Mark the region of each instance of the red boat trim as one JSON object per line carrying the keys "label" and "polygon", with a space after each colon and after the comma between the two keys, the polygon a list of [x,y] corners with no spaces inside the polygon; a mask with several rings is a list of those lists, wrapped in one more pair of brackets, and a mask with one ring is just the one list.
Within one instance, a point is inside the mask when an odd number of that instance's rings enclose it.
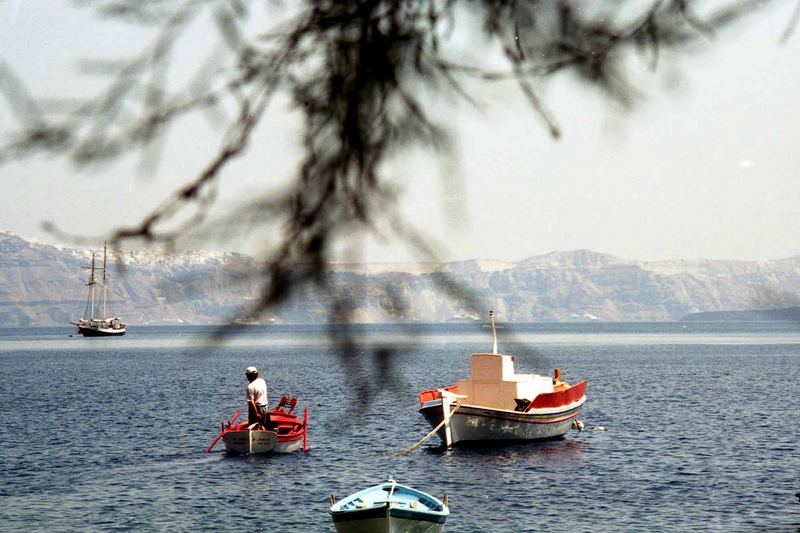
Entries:
{"label": "red boat trim", "polygon": [[[301,440],[306,441],[307,424],[295,415],[277,409],[270,412],[270,420],[278,427],[274,430],[262,430],[276,435],[276,443],[291,443]],[[232,432],[243,431],[249,431],[247,421],[239,424],[233,425],[229,424],[220,434],[220,438]],[[289,431],[285,432],[288,427]],[[307,421],[307,413],[305,419]]]}
{"label": "red boat trim", "polygon": [[[572,404],[578,401],[585,396],[585,391],[587,384],[587,379],[565,389],[552,392],[541,393],[534,397],[533,401],[529,405],[528,410],[541,409],[550,409],[557,408]],[[431,389],[419,392],[420,409],[426,408],[433,405],[440,405],[441,395],[438,389]],[[458,394],[458,386],[444,387],[444,390]]]}
{"label": "red boat trim", "polygon": [[584,396],[587,381],[583,380],[575,385],[561,391],[538,394],[529,405],[528,410],[542,408],[554,408],[573,403]]}
{"label": "red boat trim", "polygon": [[561,415],[554,417],[543,418],[537,415],[537,419],[528,419],[503,415],[492,412],[481,410],[483,412],[467,412],[463,408],[452,415],[454,416],[470,416],[487,418],[511,421],[517,423],[544,425],[558,423],[576,417],[579,413],[581,407],[579,406]]}

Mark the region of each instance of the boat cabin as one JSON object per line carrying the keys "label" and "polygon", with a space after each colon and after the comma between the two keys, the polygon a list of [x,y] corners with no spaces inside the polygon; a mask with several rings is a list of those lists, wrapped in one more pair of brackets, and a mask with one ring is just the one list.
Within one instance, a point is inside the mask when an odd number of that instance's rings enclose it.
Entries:
{"label": "boat cabin", "polygon": [[551,393],[561,389],[560,372],[556,370],[556,378],[534,374],[516,374],[514,370],[514,361],[513,356],[493,353],[476,353],[471,355],[471,375],[469,379],[460,379],[457,383],[457,393],[467,397],[462,400],[465,404],[482,406],[499,409],[518,410],[522,407],[520,400],[528,400],[522,404],[525,406],[538,395],[544,393]]}

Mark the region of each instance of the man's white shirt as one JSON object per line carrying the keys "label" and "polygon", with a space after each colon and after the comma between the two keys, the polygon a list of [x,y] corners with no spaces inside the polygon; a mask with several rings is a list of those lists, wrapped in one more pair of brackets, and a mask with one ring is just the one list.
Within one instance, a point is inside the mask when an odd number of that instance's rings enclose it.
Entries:
{"label": "man's white shirt", "polygon": [[268,404],[267,387],[265,380],[261,376],[250,382],[247,388],[247,399],[248,401],[252,400],[257,406],[265,406]]}

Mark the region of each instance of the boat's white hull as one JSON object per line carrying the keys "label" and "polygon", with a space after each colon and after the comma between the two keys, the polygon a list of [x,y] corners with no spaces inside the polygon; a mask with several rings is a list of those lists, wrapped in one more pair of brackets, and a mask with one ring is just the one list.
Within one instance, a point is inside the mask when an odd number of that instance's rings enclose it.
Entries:
{"label": "boat's white hull", "polygon": [[240,431],[230,431],[223,434],[222,439],[228,452],[240,454],[279,453],[288,453],[300,450],[303,445],[303,441],[302,437],[293,440],[281,441],[275,432],[271,431],[251,430],[253,431],[244,430]]}
{"label": "boat's white hull", "polygon": [[342,522],[336,522],[335,526],[337,533],[439,533],[444,531],[444,524],[393,517],[383,518],[372,518]]}
{"label": "boat's white hull", "polygon": [[303,447],[303,440],[304,439],[300,438],[295,440],[284,442],[279,441],[275,446],[272,451],[279,453],[289,453],[301,450]]}
{"label": "boat's white hull", "polygon": [[[454,445],[460,443],[476,443],[496,441],[532,441],[553,439],[563,437],[569,430],[574,419],[585,401],[584,397],[569,405],[557,408],[533,409],[525,413],[521,412],[468,405],[461,405],[451,417],[448,423],[442,426],[436,433],[444,443]],[[442,402],[439,400],[426,403],[420,411],[433,428],[437,426],[443,421]],[[449,429],[449,440],[447,435]]]}
{"label": "boat's white hull", "polygon": [[227,451],[240,454],[253,453],[266,453],[272,451],[277,443],[277,437],[274,432],[260,431],[252,431],[245,430],[241,431],[233,431],[225,433],[222,438]]}

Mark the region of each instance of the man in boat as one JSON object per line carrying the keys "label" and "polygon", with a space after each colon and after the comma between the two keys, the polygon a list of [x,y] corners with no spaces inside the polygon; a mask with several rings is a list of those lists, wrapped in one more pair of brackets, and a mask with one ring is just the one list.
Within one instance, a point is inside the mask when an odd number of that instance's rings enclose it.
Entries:
{"label": "man in boat", "polygon": [[259,423],[266,427],[269,425],[267,386],[265,380],[259,376],[257,368],[250,366],[245,371],[245,375],[249,382],[247,389],[248,419],[248,424],[251,425],[255,423]]}

